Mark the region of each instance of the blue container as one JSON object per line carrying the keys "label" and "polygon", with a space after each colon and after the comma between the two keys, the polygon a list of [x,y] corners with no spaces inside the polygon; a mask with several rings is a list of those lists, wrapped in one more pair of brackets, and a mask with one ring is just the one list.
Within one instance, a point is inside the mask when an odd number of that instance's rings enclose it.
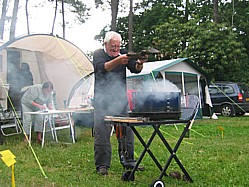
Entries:
{"label": "blue container", "polygon": [[179,119],[181,115],[181,93],[179,92],[133,92],[132,95],[132,111],[130,115],[131,116],[138,116],[149,117],[149,118],[154,120],[159,119]]}

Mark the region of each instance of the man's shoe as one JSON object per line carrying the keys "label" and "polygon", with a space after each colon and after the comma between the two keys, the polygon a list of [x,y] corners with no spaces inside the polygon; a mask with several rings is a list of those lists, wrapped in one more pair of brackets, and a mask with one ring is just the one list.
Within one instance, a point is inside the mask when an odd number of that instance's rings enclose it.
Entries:
{"label": "man's shoe", "polygon": [[42,144],[42,132],[37,132],[37,142],[38,144]]}
{"label": "man's shoe", "polygon": [[[138,166],[136,169],[136,171],[144,171],[145,169],[145,167],[143,166]],[[132,170],[135,166],[127,165],[123,167],[128,170]]]}
{"label": "man's shoe", "polygon": [[98,173],[102,175],[108,175],[108,171],[106,166],[100,166],[97,170]]}
{"label": "man's shoe", "polygon": [[[136,164],[136,162],[134,161],[130,162],[123,162],[122,164],[125,169],[130,170],[134,168]],[[136,170],[139,171],[144,171],[145,169],[146,168],[142,166],[138,166]]]}
{"label": "man's shoe", "polygon": [[42,139],[37,139],[37,143],[40,144],[42,144]]}

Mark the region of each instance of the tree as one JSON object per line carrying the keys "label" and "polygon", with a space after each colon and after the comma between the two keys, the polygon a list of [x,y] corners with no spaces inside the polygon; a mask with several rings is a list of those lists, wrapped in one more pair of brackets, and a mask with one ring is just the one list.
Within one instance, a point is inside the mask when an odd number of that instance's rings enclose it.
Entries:
{"label": "tree", "polygon": [[[119,9],[120,1],[118,0],[110,0],[112,1],[104,0],[95,0],[96,9],[97,8],[101,7],[99,6],[103,6],[107,3],[111,10],[111,30],[116,31],[117,31],[117,17]],[[122,5],[121,3],[121,7],[123,7]]]}
{"label": "tree", "polygon": [[238,35],[238,40],[242,42],[246,48],[247,49],[247,53],[249,56],[249,36],[248,38],[249,32],[249,1],[246,1],[232,0],[232,3],[227,3],[222,6],[220,6],[220,12],[222,12],[220,15],[220,19],[222,23],[226,23],[228,25],[233,28],[233,32],[236,32]]}
{"label": "tree", "polygon": [[0,39],[3,39],[4,29],[4,27],[5,23],[4,25],[5,22],[7,10],[7,0],[3,0],[2,7],[2,12],[0,22]]}
{"label": "tree", "polygon": [[[143,2],[134,8],[137,10],[145,10],[137,15],[134,15],[133,23],[133,27],[134,51],[138,52],[146,48],[155,46],[154,41],[153,43],[153,38],[155,34],[155,29],[157,26],[166,22],[171,18],[179,18],[180,22],[183,22],[184,18],[184,11],[176,7],[181,7],[183,6],[180,0],[174,1],[175,0],[167,1],[158,0],[156,1],[143,1]],[[123,19],[119,19],[118,23],[122,28],[126,27],[128,28],[123,21]],[[126,41],[127,44],[128,42],[127,37],[123,37]],[[120,31],[118,28],[119,32],[123,32],[120,28]]]}
{"label": "tree", "polygon": [[[107,0],[95,0],[95,2],[96,8],[103,7],[105,7],[106,2],[111,9],[111,24],[110,29],[107,27],[103,28],[100,32],[100,34],[95,36],[95,40],[102,42],[105,34],[107,31],[111,30],[119,32],[122,36],[122,38],[124,38],[123,34],[117,29],[118,21],[118,15],[117,17],[119,10],[120,12],[124,12],[126,11],[126,7],[129,7],[125,4],[127,3],[126,1],[112,0],[111,1],[111,2]],[[129,27],[130,29],[130,31],[127,29],[127,33],[129,33],[129,37],[133,39],[133,35],[132,37],[133,31],[133,25],[130,25],[128,26],[129,21],[132,21],[133,16],[133,12],[131,15],[132,4],[133,6],[133,0],[130,0],[130,7],[129,18],[131,19],[126,19],[126,24],[128,29]],[[120,45],[126,46],[130,41],[130,49],[131,51],[133,47],[132,41],[133,40],[129,40],[125,39],[127,40]],[[128,38],[128,34],[127,37],[125,38]],[[120,8],[121,6],[121,10]],[[130,24],[132,24],[131,22]]]}
{"label": "tree", "polygon": [[27,30],[28,34],[30,34],[29,25],[29,20],[28,7],[28,0],[26,0],[25,8],[26,16]]}
{"label": "tree", "polygon": [[[182,3],[177,1],[150,0],[143,1],[139,8],[145,10],[134,16],[134,51],[139,51],[149,46],[159,49],[162,53],[161,59],[167,59],[179,57],[187,57],[193,60],[197,64],[209,73],[214,80],[249,81],[249,73],[240,68],[249,68],[249,37],[248,39],[249,25],[248,2],[244,1],[236,1],[235,5],[240,6],[240,10],[234,17],[231,13],[231,3],[225,2],[219,2],[215,8],[217,12],[223,12],[219,16],[216,14],[216,22],[213,22],[214,16],[214,8],[213,1],[209,0],[205,1],[198,1],[187,4],[184,11]],[[120,33],[126,33],[128,27],[126,23],[127,18],[120,18],[118,22],[118,29]],[[231,27],[231,18],[234,18],[233,27]],[[125,43],[129,42],[125,34]],[[188,14],[189,19],[186,19],[186,14]],[[243,75],[243,77],[237,76],[238,74]],[[219,23],[217,21],[219,17]]]}
{"label": "tree", "polygon": [[65,38],[65,17],[64,4],[64,0],[61,0],[62,8],[62,22],[63,34],[63,38]]}
{"label": "tree", "polygon": [[133,40],[132,36],[133,30],[133,0],[130,0],[130,4],[129,19],[129,27],[128,25],[129,29],[128,34],[129,44],[128,49],[129,51],[133,51]]}
{"label": "tree", "polygon": [[213,19],[216,24],[217,22],[218,24],[218,16],[219,18],[218,13],[218,0],[213,0],[214,8],[213,16],[214,14]]}
{"label": "tree", "polygon": [[58,0],[56,0],[55,5],[54,16],[52,28],[52,32],[51,32],[53,35],[55,23],[57,14],[58,4]]}
{"label": "tree", "polygon": [[116,23],[118,11],[119,0],[111,0],[111,11],[112,15],[111,24],[111,30],[116,31]]}
{"label": "tree", "polygon": [[193,23],[185,26],[189,31],[192,35],[186,36],[188,39],[188,45],[180,54],[181,57],[186,56],[193,60],[216,80],[228,80],[232,81],[232,78],[234,74],[234,67],[240,67],[242,59],[248,58],[245,47],[241,42],[237,40],[237,33],[232,32],[232,28],[229,28],[222,24],[218,24],[210,22],[206,22],[203,26],[196,26],[196,24],[193,25]]}
{"label": "tree", "polygon": [[76,15],[76,19],[74,19],[78,21],[77,22],[81,23],[85,23],[85,20],[90,16],[88,11],[90,10],[83,2],[83,0],[47,0],[51,2],[58,1],[58,3],[65,4],[69,5],[69,10],[68,12],[74,13]]}
{"label": "tree", "polygon": [[10,29],[10,33],[9,40],[11,40],[15,38],[15,32],[16,26],[17,16],[18,10],[19,0],[15,0],[14,2],[14,6],[12,16]]}
{"label": "tree", "polygon": [[65,15],[65,7],[64,9],[65,4],[69,5],[69,11],[77,15],[75,20],[80,23],[85,23],[85,21],[89,16],[88,10],[89,12],[89,10],[83,2],[79,0],[47,0],[53,2],[55,1],[56,5],[55,8],[54,21],[53,19],[52,34],[54,30],[54,26],[57,14],[58,8],[58,3],[61,3],[62,22],[63,37],[64,39],[66,34],[65,32],[66,28]]}

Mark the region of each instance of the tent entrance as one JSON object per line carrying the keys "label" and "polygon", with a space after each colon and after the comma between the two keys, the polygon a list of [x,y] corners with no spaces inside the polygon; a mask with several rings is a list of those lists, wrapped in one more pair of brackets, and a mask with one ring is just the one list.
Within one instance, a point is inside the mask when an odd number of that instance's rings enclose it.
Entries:
{"label": "tent entrance", "polygon": [[9,85],[9,97],[12,103],[8,100],[8,103],[7,108],[12,108],[12,104],[14,106],[15,110],[20,110],[21,106],[20,99],[21,99],[20,90],[21,90],[19,82],[20,63],[21,56],[19,51],[17,50],[7,50],[7,81]]}

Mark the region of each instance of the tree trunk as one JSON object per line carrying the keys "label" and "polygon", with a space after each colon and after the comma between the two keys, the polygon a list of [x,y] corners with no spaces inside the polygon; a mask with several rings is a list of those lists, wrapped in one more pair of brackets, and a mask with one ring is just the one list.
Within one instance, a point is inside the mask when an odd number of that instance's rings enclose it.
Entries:
{"label": "tree trunk", "polygon": [[2,7],[2,12],[0,22],[0,39],[3,39],[4,31],[4,25],[6,17],[6,15],[7,9],[6,11],[7,5],[7,0],[3,0]]}
{"label": "tree trunk", "polygon": [[58,0],[56,0],[55,3],[56,3],[54,15],[53,23],[52,28],[52,33],[51,31],[52,35],[53,35],[55,23],[57,12],[58,4]]}
{"label": "tree trunk", "polygon": [[218,0],[213,0],[214,7],[213,18],[214,23],[218,23]]}
{"label": "tree trunk", "polygon": [[[185,11],[185,16],[184,23],[187,23],[188,22],[189,12],[189,0],[186,0]],[[181,48],[182,52],[186,47],[186,39],[184,38],[182,42],[182,50]]]}
{"label": "tree trunk", "polygon": [[10,31],[10,35],[9,40],[11,40],[15,38],[15,32],[16,26],[17,16],[18,10],[19,0],[15,0],[14,2],[14,6],[11,22]]}
{"label": "tree trunk", "polygon": [[118,10],[119,0],[111,0],[111,13],[112,17],[111,24],[111,29],[112,31],[116,31],[116,23]]}
{"label": "tree trunk", "polygon": [[189,22],[188,21],[189,13],[189,0],[186,0],[185,11],[185,23]]}
{"label": "tree trunk", "polygon": [[63,24],[62,22],[63,32],[63,37],[65,40],[65,20],[64,7],[64,0],[62,0],[62,18]]}
{"label": "tree trunk", "polygon": [[26,0],[25,10],[26,12],[26,18],[27,28],[28,36],[30,34],[29,25],[29,21],[28,8],[28,0]]}
{"label": "tree trunk", "polygon": [[133,29],[133,0],[130,0],[130,5],[129,20],[129,34],[128,32],[129,36],[128,35],[129,39],[129,45],[128,47],[129,51],[133,51],[133,41],[132,37]]}

